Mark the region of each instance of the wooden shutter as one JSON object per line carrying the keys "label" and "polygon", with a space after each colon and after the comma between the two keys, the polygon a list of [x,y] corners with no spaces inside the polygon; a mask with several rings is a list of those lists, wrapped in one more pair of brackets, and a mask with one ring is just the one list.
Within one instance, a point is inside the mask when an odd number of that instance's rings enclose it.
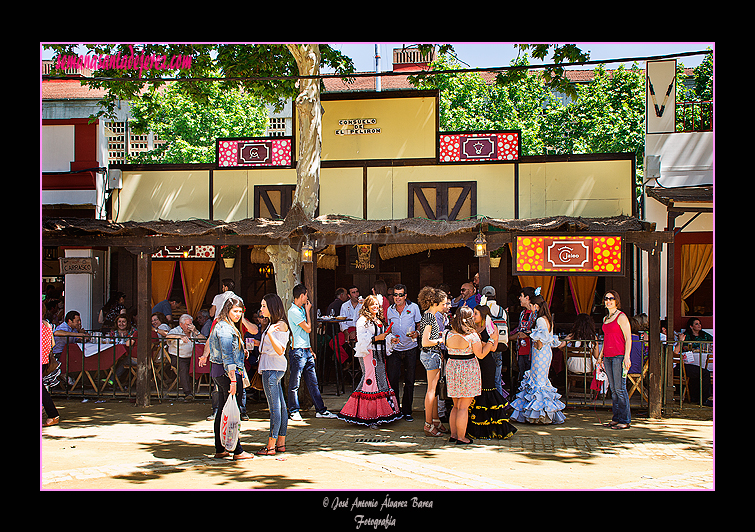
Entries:
{"label": "wooden shutter", "polygon": [[476,181],[467,182],[442,182],[408,183],[408,217],[422,217],[441,220],[452,220],[468,218],[476,215]]}
{"label": "wooden shutter", "polygon": [[293,202],[295,185],[254,185],[254,218],[282,219],[286,216]]}

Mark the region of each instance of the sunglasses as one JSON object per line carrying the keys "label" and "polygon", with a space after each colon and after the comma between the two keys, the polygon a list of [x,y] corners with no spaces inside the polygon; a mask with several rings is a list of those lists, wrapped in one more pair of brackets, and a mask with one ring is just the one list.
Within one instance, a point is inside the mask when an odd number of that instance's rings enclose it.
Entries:
{"label": "sunglasses", "polygon": [[396,297],[405,297],[406,294],[402,293],[394,293],[393,296]]}
{"label": "sunglasses", "polygon": [[611,296],[606,296],[605,298],[604,296],[604,301],[615,300],[615,297]]}

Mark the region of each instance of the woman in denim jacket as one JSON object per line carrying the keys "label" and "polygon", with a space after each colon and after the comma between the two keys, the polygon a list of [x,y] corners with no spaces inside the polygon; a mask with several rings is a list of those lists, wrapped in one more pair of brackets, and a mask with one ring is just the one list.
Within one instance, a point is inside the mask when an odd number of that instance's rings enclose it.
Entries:
{"label": "woman in denim jacket", "polygon": [[[227,299],[218,316],[217,322],[208,338],[209,348],[208,354],[211,365],[210,375],[215,383],[219,392],[218,408],[220,413],[230,395],[236,395],[237,390],[241,390],[245,356],[246,356],[243,340],[236,325],[244,314],[244,305],[242,300],[236,296]],[[214,422],[215,446],[215,458],[225,458],[230,454],[224,447],[220,437],[221,415],[216,415]],[[252,454],[244,451],[239,440],[233,452],[233,460],[243,460],[253,458]],[[207,361],[207,354],[199,358],[199,365],[204,366]]]}

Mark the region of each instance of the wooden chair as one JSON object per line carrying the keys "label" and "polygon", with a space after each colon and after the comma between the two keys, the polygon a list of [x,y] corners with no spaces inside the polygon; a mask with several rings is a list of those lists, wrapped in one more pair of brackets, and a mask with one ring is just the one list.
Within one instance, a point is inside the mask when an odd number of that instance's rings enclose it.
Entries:
{"label": "wooden chair", "polygon": [[679,392],[680,394],[680,402],[681,404],[686,396],[688,402],[691,402],[691,396],[689,390],[689,381],[686,374],[685,365],[683,361],[683,356],[673,353],[673,361],[679,369],[679,375],[673,374],[673,384],[680,386]]}
{"label": "wooden chair", "polygon": [[[157,373],[154,362],[155,352],[153,352],[149,359],[149,370],[152,376],[152,381],[155,386],[156,392],[159,398],[161,396],[157,378]],[[130,371],[131,380],[129,384],[130,387],[134,387],[137,379],[137,363],[131,364],[129,360],[128,364]],[[138,341],[135,341],[130,350],[131,356],[135,355]]]}
{"label": "wooden chair", "polygon": [[635,391],[639,390],[641,394],[641,398],[650,403],[644,385],[644,380],[648,372],[649,366],[649,362],[646,360],[640,373],[630,373],[626,376],[631,384],[631,388],[628,393],[628,398],[630,399]]}
{"label": "wooden chair", "polygon": [[[707,368],[709,364],[713,364],[713,352],[711,351],[707,353],[705,365],[704,367]],[[713,388],[713,369],[709,369],[711,381],[711,391]]]}
{"label": "wooden chair", "polygon": [[592,357],[592,350],[586,341],[582,341],[579,347],[571,346],[567,344],[562,350],[563,354],[565,371],[566,391],[566,398],[567,402],[573,398],[579,398],[583,404],[592,399],[593,391],[591,388],[591,383],[595,370]]}
{"label": "wooden chair", "polygon": [[193,375],[194,383],[194,394],[196,395],[201,389],[206,388],[208,395],[211,395],[213,384],[210,375],[210,370],[211,366],[209,362],[204,366],[200,367],[197,359],[202,356],[204,352],[205,344],[196,344],[192,362],[191,373]]}

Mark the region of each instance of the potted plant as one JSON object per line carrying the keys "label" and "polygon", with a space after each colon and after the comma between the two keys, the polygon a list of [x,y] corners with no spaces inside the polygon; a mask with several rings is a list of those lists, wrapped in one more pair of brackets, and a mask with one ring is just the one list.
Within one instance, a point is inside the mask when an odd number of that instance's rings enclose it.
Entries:
{"label": "potted plant", "polygon": [[490,266],[494,268],[499,267],[501,260],[502,255],[505,250],[505,246],[502,246],[490,252]]}
{"label": "potted plant", "polygon": [[225,245],[220,247],[220,254],[226,268],[231,268],[234,266],[235,260],[238,250],[238,246],[232,245]]}

